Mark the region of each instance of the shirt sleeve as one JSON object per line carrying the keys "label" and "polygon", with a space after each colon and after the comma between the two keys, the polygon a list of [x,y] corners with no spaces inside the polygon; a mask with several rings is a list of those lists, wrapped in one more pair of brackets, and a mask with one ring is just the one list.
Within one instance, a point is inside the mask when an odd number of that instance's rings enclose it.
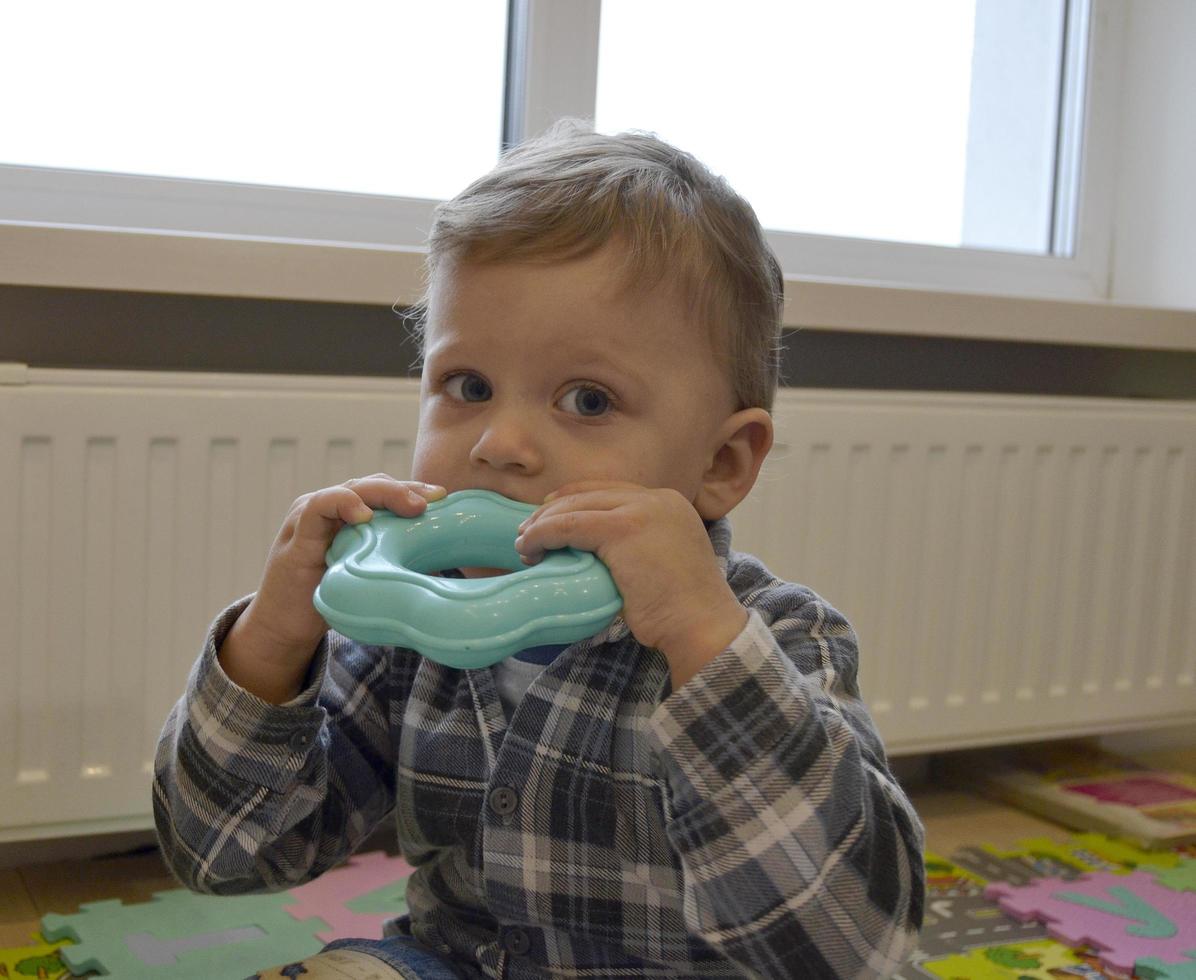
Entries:
{"label": "shirt sleeve", "polygon": [[888,769],[881,741],[856,688],[857,646],[853,630],[838,612],[808,590],[784,584],[768,598],[770,625],[757,609],[749,608],[749,622],[730,647],[657,707],[651,727],[669,784],[672,806],[667,831],[684,867],[688,927],[754,975],[770,977],[886,977],[895,972],[914,950],[924,902],[923,830],[914,809]]}
{"label": "shirt sleeve", "polygon": [[331,631],[318,646],[303,691],[290,702],[273,706],[235,684],[224,673],[215,655],[228,631],[249,602],[249,596],[225,609],[213,624],[183,694],[169,714],[157,746],[153,792],[155,822],[164,857],[175,876],[190,889],[217,894],[283,890],[314,877],[343,860],[394,807],[394,779],[390,748],[388,648],[363,647]]}

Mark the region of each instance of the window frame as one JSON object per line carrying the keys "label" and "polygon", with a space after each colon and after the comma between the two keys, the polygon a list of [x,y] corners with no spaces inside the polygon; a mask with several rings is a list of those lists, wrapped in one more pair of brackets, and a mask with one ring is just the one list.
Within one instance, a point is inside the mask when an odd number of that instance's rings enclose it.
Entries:
{"label": "window frame", "polygon": [[[9,218],[0,222],[0,280],[18,284],[260,296],[331,301],[408,303],[423,290],[423,240],[431,221],[434,201],[19,167],[0,167],[0,206]],[[777,232],[768,235],[782,263],[790,296],[786,320],[789,326],[809,325],[801,298],[803,286],[817,284],[822,298],[846,289],[905,290],[1059,301],[1064,304],[1108,300],[1121,53],[1125,23],[1124,0],[1068,0],[1091,4],[1083,153],[1075,253],[1071,258]],[[601,0],[510,0],[508,59],[521,62],[522,70],[509,71],[504,140],[516,141],[564,115],[592,117],[595,103]],[[884,329],[880,309],[852,329]],[[319,239],[304,230],[313,224],[323,231]],[[970,334],[965,323],[951,329]],[[246,212],[259,224],[245,225]]]}

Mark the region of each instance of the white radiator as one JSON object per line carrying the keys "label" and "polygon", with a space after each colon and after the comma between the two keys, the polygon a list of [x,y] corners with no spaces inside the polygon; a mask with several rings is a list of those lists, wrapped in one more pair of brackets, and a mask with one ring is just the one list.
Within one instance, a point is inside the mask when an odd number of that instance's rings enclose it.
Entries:
{"label": "white radiator", "polygon": [[[848,615],[861,635],[861,687],[893,754],[1191,720],[1196,711],[1196,407],[1190,404],[956,395],[785,391],[776,408],[779,441],[757,487],[733,517],[737,547],[757,553],[779,575],[808,584]],[[47,370],[0,371],[0,749],[0,841],[149,826],[149,767],[162,719],[180,691],[210,619],[226,602],[253,589],[274,533],[295,495],[375,470],[407,476],[417,418],[415,381]]]}

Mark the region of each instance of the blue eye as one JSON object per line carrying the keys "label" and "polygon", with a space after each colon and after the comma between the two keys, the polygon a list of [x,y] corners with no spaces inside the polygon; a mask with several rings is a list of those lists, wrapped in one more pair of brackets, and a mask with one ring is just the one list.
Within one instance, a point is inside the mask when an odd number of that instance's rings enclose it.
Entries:
{"label": "blue eye", "polygon": [[611,409],[611,398],[604,390],[592,386],[580,385],[570,389],[559,401],[563,409],[584,417],[599,417]]}
{"label": "blue eye", "polygon": [[492,393],[489,385],[480,375],[466,372],[450,376],[444,383],[445,390],[453,397],[459,400],[469,402],[478,402],[488,400]]}

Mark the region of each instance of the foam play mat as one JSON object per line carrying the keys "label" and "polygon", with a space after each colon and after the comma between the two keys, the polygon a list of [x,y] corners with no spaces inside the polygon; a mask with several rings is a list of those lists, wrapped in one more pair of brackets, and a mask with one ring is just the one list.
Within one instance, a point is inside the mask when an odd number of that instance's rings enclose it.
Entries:
{"label": "foam play mat", "polygon": [[24,947],[0,950],[0,977],[54,978],[94,974],[132,980],[144,977],[204,980],[245,977],[276,963],[299,960],[319,952],[326,943],[342,937],[379,938],[385,920],[406,912],[406,881],[412,869],[403,859],[372,851],[352,857],[345,864],[300,887],[274,894],[214,897],[179,889],[156,893],[150,902],[127,904],[115,899],[87,903],[72,911],[46,914],[41,920],[42,936]]}
{"label": "foam play mat", "polygon": [[[1196,855],[1190,847],[1146,851],[1133,843],[1096,834],[1075,834],[1065,842],[1041,838],[1021,840],[1011,851],[980,844],[961,847],[948,858],[926,855],[927,897],[919,949],[897,980],[1059,980],[1073,978],[1121,980],[1196,980]],[[244,978],[281,963],[295,963],[311,956],[334,938],[379,937],[385,920],[406,911],[406,886],[411,867],[400,858],[374,852],[355,856],[345,864],[298,888],[271,895],[212,897],[179,890],[156,893],[151,901],[129,904],[114,900],[93,902],[42,918],[42,934],[25,947],[0,950],[0,977],[56,978],[92,974],[131,980],[142,978]]]}
{"label": "foam play mat", "polygon": [[1043,838],[1022,840],[1016,849],[1004,851],[985,845],[961,847],[949,859],[927,854],[927,902],[918,953],[898,977],[902,980],[930,977],[946,980],[1056,980],[1067,978],[1126,980],[1196,980],[1196,857],[1189,848],[1147,851],[1130,842],[1089,833],[1073,835],[1065,844]]}

